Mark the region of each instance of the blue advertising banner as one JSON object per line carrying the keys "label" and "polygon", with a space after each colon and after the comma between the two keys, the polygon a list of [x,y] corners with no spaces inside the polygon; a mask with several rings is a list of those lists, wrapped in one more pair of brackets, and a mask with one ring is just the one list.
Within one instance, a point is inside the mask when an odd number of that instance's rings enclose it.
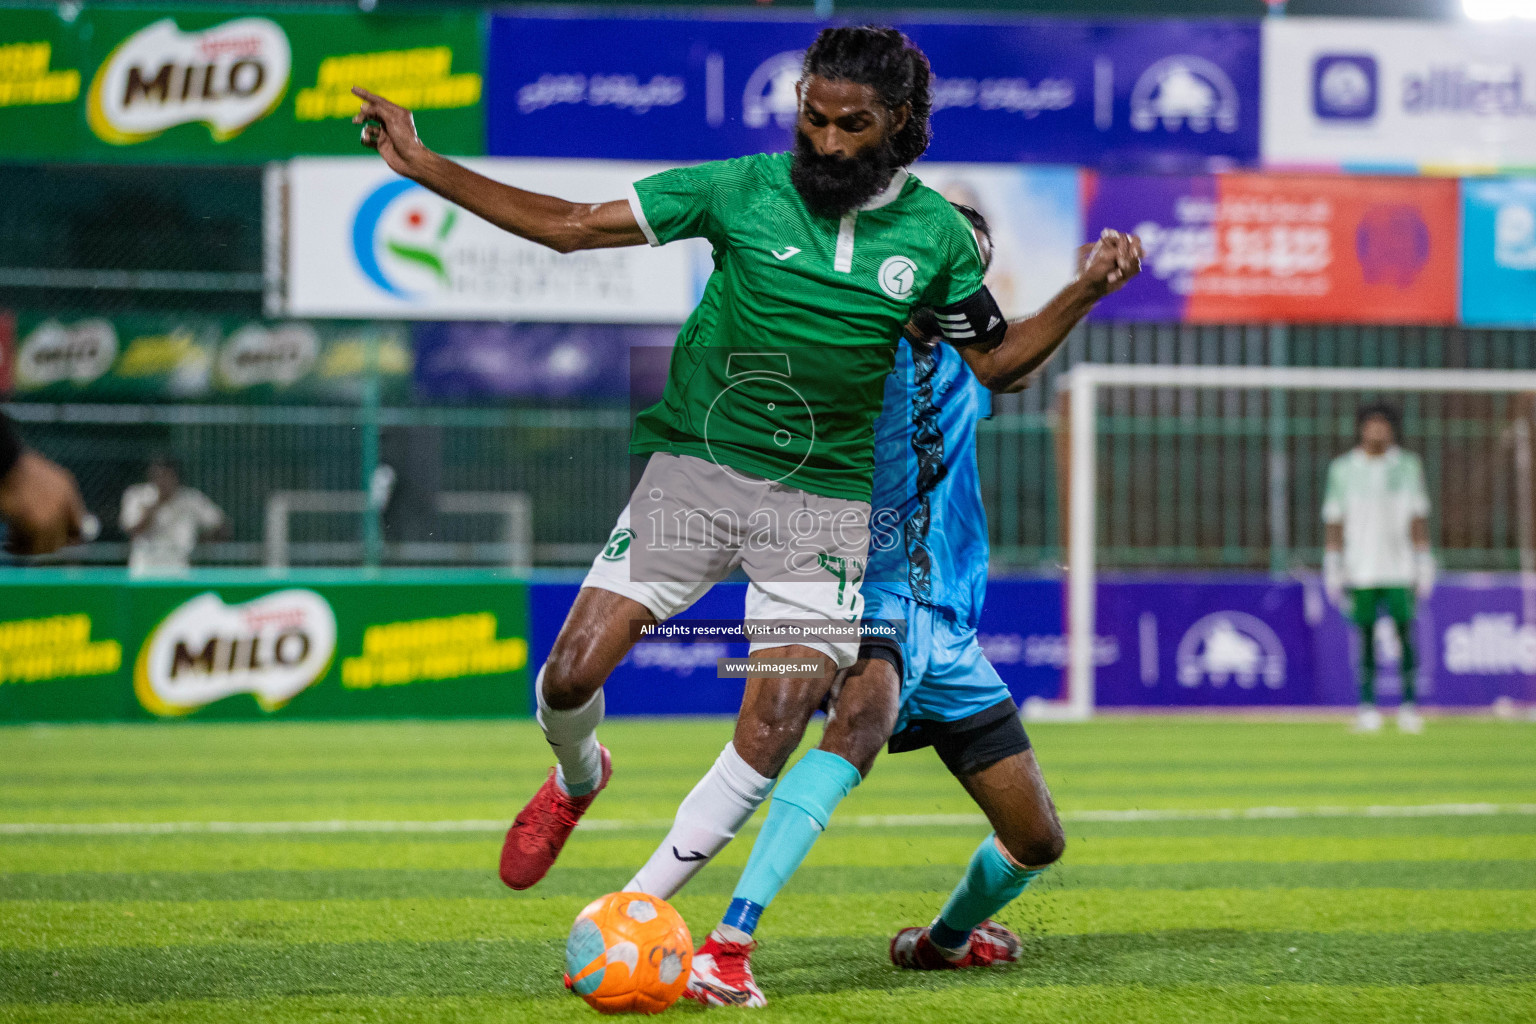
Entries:
{"label": "blue advertising banner", "polygon": [[1512,178],[1508,179],[1468,179],[1461,182],[1462,198],[1461,320],[1468,325],[1536,325],[1536,178]]}
{"label": "blue advertising banner", "polygon": [[1315,697],[1311,632],[1306,621],[1302,585],[1289,581],[1277,582],[1263,578],[1221,579],[1179,579],[1108,581],[1098,589],[1099,630],[1116,643],[1120,657],[1098,669],[1096,699],[1099,706],[1280,706],[1312,704]]}
{"label": "blue advertising banner", "polygon": [[[1324,598],[1318,581],[1214,574],[1202,577],[1110,577],[1098,586],[1097,701],[1098,707],[1349,707],[1357,702],[1357,643],[1353,628]],[[1485,708],[1501,701],[1536,706],[1536,588],[1525,590],[1510,580],[1448,576],[1417,610],[1418,700],[1427,706]],[[978,634],[982,648],[1017,701],[1059,697],[1068,654],[1060,580],[1040,578],[991,580]],[[717,659],[746,656],[747,644],[671,641],[638,644],[615,671],[606,689],[609,714],[736,714],[743,691],[743,680],[717,678]],[[575,585],[534,584],[529,599],[531,666],[542,664],[579,588]],[[1393,705],[1401,692],[1400,644],[1388,620],[1377,628],[1378,695],[1384,705]],[[715,587],[681,619],[740,620],[744,591],[741,583]]]}
{"label": "blue advertising banner", "polygon": [[[561,399],[574,397],[627,398],[635,382],[630,353],[637,348],[671,349],[677,330],[671,326],[455,321],[422,323],[415,326],[415,394],[425,400],[465,400],[503,398]],[[659,382],[643,381],[652,390],[659,392]]]}
{"label": "blue advertising banner", "polygon": [[[935,77],[932,160],[1085,164],[1116,168],[1188,170],[1257,162],[1259,143],[1260,34],[1257,22],[1156,20],[1103,23],[1043,20],[953,24],[911,22],[901,26],[929,56]],[[790,148],[802,55],[822,23],[790,20],[564,19],[510,16],[492,18],[489,46],[487,149],[491,154],[689,161],[725,158]]]}
{"label": "blue advertising banner", "polygon": [[[612,674],[605,688],[605,711],[609,715],[737,714],[745,688],[744,678],[717,678],[717,661],[724,657],[746,657],[749,644],[687,640],[637,643]],[[547,658],[565,618],[580,588],[578,584],[535,584],[530,588],[529,637],[534,676]],[[746,585],[728,582],[714,587],[675,621],[702,619],[739,622],[743,615]]]}

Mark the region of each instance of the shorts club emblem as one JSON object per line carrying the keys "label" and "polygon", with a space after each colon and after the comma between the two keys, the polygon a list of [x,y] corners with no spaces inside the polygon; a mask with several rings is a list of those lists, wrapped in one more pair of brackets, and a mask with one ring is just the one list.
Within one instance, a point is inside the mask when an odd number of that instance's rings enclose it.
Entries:
{"label": "shorts club emblem", "polygon": [[636,534],[633,529],[621,528],[614,531],[603,550],[601,557],[608,561],[621,561],[626,554]]}

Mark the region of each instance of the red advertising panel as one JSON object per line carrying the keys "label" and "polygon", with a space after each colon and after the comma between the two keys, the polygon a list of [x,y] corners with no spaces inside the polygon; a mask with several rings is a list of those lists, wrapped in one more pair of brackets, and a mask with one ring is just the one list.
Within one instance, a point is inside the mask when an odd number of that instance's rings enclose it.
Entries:
{"label": "red advertising panel", "polygon": [[1090,184],[1085,237],[1094,238],[1103,226],[1140,233],[1148,252],[1141,277],[1101,304],[1094,316],[1113,319],[1181,319],[1187,322],[1222,323],[1279,321],[1355,323],[1452,323],[1457,314],[1458,196],[1454,180],[1393,177],[1249,174],[1226,174],[1212,177],[1100,176]]}

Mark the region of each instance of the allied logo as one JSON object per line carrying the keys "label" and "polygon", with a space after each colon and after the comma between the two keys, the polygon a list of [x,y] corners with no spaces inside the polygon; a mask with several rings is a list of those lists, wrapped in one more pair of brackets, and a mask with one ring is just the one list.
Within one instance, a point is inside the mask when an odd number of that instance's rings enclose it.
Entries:
{"label": "allied logo", "polygon": [[626,528],[619,528],[613,532],[603,550],[601,557],[608,561],[621,561],[628,551],[637,533],[632,529]]}
{"label": "allied logo", "polygon": [[1536,625],[1518,623],[1515,613],[1475,613],[1469,621],[1452,624],[1444,632],[1444,662],[1448,672],[1459,675],[1536,675]]}
{"label": "allied logo", "polygon": [[15,382],[19,389],[37,388],[63,382],[84,386],[98,380],[110,370],[118,356],[119,342],[112,323],[104,319],[88,319],[69,325],[50,319],[36,327],[21,341],[15,362]]}
{"label": "allied logo", "polygon": [[797,84],[801,78],[804,60],[804,50],[782,52],[769,58],[757,67],[748,78],[743,95],[743,123],[749,128],[763,128],[772,124],[782,128],[791,127],[795,122],[798,112]]}
{"label": "allied logo", "polygon": [[911,296],[915,288],[917,273],[917,266],[910,258],[903,256],[892,256],[883,261],[878,269],[877,278],[881,289],[893,299],[905,299]]}
{"label": "allied logo", "polygon": [[135,692],[144,707],[159,716],[180,716],[230,696],[249,692],[266,712],[279,709],[326,674],[336,650],[336,620],[333,610],[320,594],[307,589],[287,589],[238,605],[227,605],[215,592],[199,595],[174,610],[150,633],[137,659],[134,674]]}
{"label": "allied logo", "polygon": [[1239,126],[1239,94],[1230,77],[1218,66],[1207,59],[1192,55],[1176,55],[1162,59],[1143,72],[1132,89],[1130,122],[1133,129],[1147,133],[1161,125],[1166,131],[1177,131],[1186,126],[1191,132],[1202,133],[1214,129],[1226,133],[1236,132]]}
{"label": "allied logo", "polygon": [[1275,632],[1261,620],[1249,614],[1235,611],[1222,611],[1202,617],[1186,632],[1179,645],[1176,656],[1177,678],[1181,686],[1192,688],[1206,683],[1220,689],[1231,682],[1244,689],[1250,689],[1261,683],[1272,690],[1282,688],[1286,677],[1286,658],[1284,648]]}
{"label": "allied logo", "polygon": [[1367,121],[1376,117],[1379,101],[1378,66],[1374,57],[1364,54],[1322,54],[1315,59],[1313,70],[1313,112],[1319,119],[1342,121]]}
{"label": "allied logo", "polygon": [[179,124],[206,123],[214,142],[226,142],[275,109],[289,86],[292,57],[288,39],[279,25],[267,18],[239,18],[199,32],[182,32],[172,18],[164,18],[129,36],[108,56],[97,71],[89,91],[86,117],[94,134],[115,146],[142,143]]}

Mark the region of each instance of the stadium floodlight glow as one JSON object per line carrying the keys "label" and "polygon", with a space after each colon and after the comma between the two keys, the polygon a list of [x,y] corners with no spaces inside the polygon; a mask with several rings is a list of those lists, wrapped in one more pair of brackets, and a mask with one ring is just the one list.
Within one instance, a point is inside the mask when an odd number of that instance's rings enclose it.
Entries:
{"label": "stadium floodlight glow", "polygon": [[1059,378],[1056,386],[1069,396],[1068,532],[1067,551],[1067,668],[1064,698],[1052,701],[1032,697],[1025,701],[1024,712],[1030,720],[1087,720],[1093,716],[1096,703],[1095,626],[1096,622],[1096,528],[1098,512],[1098,395],[1102,388],[1148,388],[1204,390],[1473,393],[1495,395],[1536,394],[1536,371],[1444,369],[1323,368],[1213,365],[1086,364],[1079,364]]}
{"label": "stadium floodlight glow", "polygon": [[1463,0],[1464,14],[1471,20],[1487,21],[1519,18],[1536,20],[1536,0]]}

